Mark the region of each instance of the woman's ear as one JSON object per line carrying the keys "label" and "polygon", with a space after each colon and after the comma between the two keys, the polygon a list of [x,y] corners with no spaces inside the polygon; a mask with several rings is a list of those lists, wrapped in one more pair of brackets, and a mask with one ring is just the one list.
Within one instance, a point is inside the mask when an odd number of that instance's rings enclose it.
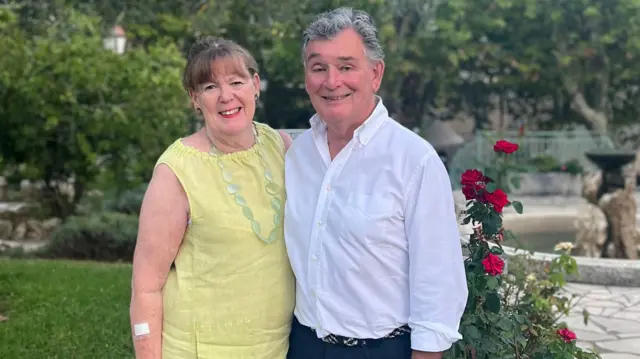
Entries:
{"label": "woman's ear", "polygon": [[259,97],[260,93],[260,84],[261,80],[258,74],[257,73],[253,75],[253,84],[256,91],[256,97]]}
{"label": "woman's ear", "polygon": [[191,90],[189,90],[188,95],[189,93],[190,100],[193,106],[196,111],[200,111],[200,107],[197,100],[198,100],[197,96],[195,92]]}

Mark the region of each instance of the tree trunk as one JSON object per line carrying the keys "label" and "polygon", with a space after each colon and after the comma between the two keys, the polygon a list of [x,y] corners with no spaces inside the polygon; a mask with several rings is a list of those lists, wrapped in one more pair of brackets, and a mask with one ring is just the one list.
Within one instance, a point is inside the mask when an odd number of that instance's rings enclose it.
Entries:
{"label": "tree trunk", "polygon": [[603,257],[631,259],[637,259],[636,228],[636,204],[635,195],[633,189],[636,186],[623,189],[610,194],[605,194],[600,201],[600,206],[603,210],[608,220],[608,235],[607,242],[603,249]]}
{"label": "tree trunk", "polygon": [[[596,110],[588,104],[583,94],[573,80],[567,77],[566,76],[563,80],[564,87],[571,97],[571,106],[592,128],[592,129],[600,134],[606,135],[608,132],[609,119],[604,111]],[[607,103],[604,99],[598,102],[601,103]]]}

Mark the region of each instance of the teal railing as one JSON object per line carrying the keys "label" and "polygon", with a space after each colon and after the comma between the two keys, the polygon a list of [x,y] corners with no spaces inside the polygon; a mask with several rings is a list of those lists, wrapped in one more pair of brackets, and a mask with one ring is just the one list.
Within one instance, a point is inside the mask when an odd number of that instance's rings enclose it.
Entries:
{"label": "teal railing", "polygon": [[585,131],[576,132],[568,131],[539,131],[531,132],[521,135],[516,131],[497,132],[489,131],[479,131],[474,138],[456,151],[449,162],[449,173],[454,189],[460,188],[459,178],[465,170],[473,168],[484,170],[486,163],[490,163],[494,155],[493,150],[493,145],[497,140],[502,139],[519,144],[519,150],[511,155],[514,160],[520,163],[527,161],[534,157],[542,155],[549,155],[561,162],[576,160],[587,170],[591,170],[596,167],[586,158],[585,152],[596,149],[604,149],[615,148],[612,140],[607,136],[592,133]]}

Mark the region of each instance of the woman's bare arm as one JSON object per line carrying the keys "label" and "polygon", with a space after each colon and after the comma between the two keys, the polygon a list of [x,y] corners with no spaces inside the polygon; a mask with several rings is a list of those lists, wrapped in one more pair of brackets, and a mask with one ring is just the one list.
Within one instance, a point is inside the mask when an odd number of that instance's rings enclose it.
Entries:
{"label": "woman's bare arm", "polygon": [[162,291],[172,263],[180,246],[187,225],[189,208],[187,197],[182,186],[173,172],[165,165],[160,165],[155,170],[143,200],[140,214],[138,236],[133,261],[132,292],[130,307],[131,328],[133,336],[134,346],[137,359],[161,359],[162,334]]}
{"label": "woman's bare arm", "polygon": [[286,132],[282,130],[278,130],[279,133],[284,143],[285,151],[286,152],[289,148],[293,141],[292,137]]}

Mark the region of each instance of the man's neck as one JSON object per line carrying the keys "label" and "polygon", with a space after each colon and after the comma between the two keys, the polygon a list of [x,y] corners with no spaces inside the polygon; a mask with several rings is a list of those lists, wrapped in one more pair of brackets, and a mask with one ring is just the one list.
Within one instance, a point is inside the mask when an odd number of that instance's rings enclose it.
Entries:
{"label": "man's neck", "polygon": [[332,123],[327,123],[327,138],[330,155],[332,160],[344,148],[353,137],[356,129],[362,125],[373,113],[377,105],[378,99],[374,98],[372,107],[365,118],[363,118],[357,121],[329,121]]}

